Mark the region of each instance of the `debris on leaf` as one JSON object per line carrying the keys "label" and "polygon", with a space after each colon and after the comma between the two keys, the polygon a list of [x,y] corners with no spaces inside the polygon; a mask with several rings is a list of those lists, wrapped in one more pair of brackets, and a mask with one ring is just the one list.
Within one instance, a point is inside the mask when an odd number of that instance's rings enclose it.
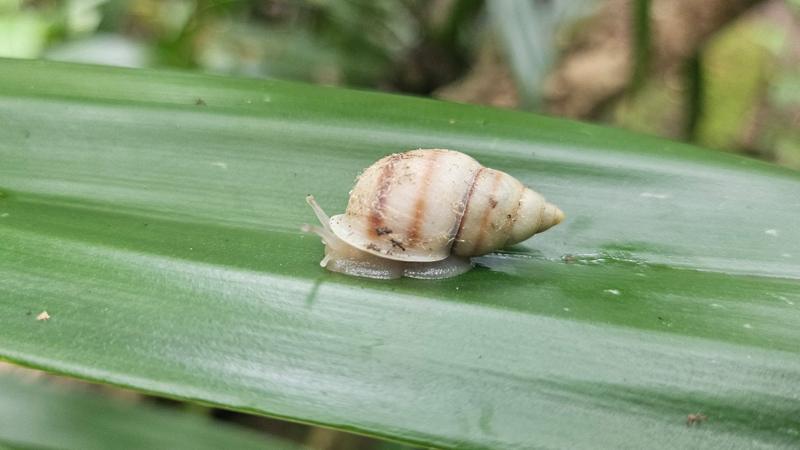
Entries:
{"label": "debris on leaf", "polygon": [[42,311],[41,313],[36,316],[36,320],[39,321],[46,321],[50,319],[50,316],[47,311]]}
{"label": "debris on leaf", "polygon": [[686,421],[687,426],[692,426],[695,424],[699,424],[707,420],[707,416],[701,413],[696,413],[692,414],[688,414],[687,417],[687,423]]}

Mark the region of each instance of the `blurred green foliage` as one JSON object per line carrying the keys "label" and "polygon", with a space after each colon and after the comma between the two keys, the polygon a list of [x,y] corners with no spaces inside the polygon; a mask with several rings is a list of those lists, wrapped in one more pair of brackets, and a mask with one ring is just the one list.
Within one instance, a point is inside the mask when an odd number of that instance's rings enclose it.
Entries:
{"label": "blurred green foliage", "polygon": [[538,1],[501,1],[487,2],[487,8],[493,24],[505,49],[516,79],[523,104],[532,107],[538,106],[542,99],[542,88],[548,73],[557,58],[558,48],[556,41],[559,28],[565,23],[586,15],[591,0],[573,0],[560,2]]}
{"label": "blurred green foliage", "polygon": [[193,450],[231,448],[243,450],[268,448],[276,450],[309,450],[304,446],[212,420],[204,415],[202,407],[197,406],[192,410],[173,408],[159,408],[132,393],[114,390],[55,376],[45,378],[41,372],[13,367],[0,362],[0,448],[49,449],[140,449],[155,448],[176,450],[187,449]]}
{"label": "blurred green foliage", "polygon": [[[704,115],[697,131],[697,140],[704,145],[714,148],[736,148],[749,119],[755,114],[759,105],[760,89],[770,77],[775,68],[770,50],[764,41],[775,38],[775,31],[761,24],[753,23],[738,23],[725,30],[710,43],[705,52],[704,65],[705,89],[703,95]],[[742,65],[741,60],[749,62]]]}
{"label": "blurred green foliage", "polygon": [[[14,57],[64,59],[131,66],[168,66],[198,68],[216,72],[288,78],[327,83],[365,85],[373,83],[386,72],[399,53],[413,44],[419,32],[415,21],[404,4],[390,1],[270,1],[170,0],[80,0],[44,1],[0,0],[0,31],[0,55]],[[127,59],[116,59],[121,48],[143,48],[148,51]],[[96,53],[98,39],[102,42],[113,34],[120,45],[106,47],[106,53]],[[61,57],[65,47],[70,49],[68,58]]]}

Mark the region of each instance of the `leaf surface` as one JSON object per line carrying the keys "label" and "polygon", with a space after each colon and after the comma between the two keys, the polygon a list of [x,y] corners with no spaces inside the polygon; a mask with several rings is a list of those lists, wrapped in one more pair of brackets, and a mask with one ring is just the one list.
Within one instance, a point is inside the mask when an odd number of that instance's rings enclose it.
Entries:
{"label": "leaf surface", "polygon": [[[235,79],[162,71],[138,71],[31,61],[1,60],[0,71],[0,356],[18,363],[169,396],[430,446],[485,448],[569,447],[696,448],[781,448],[800,444],[800,174],[763,163],[617,130],[520,113],[404,97],[269,81]],[[344,211],[348,192],[360,170],[387,153],[419,148],[457,148],[533,187],[567,212],[566,222],[509,250],[479,258],[480,267],[460,277],[440,281],[355,279],[321,269],[322,243],[298,229],[315,218],[302,199],[311,192],[330,214]],[[700,412],[709,420],[687,427],[687,415]],[[43,309],[52,316],[45,324],[33,319]]]}

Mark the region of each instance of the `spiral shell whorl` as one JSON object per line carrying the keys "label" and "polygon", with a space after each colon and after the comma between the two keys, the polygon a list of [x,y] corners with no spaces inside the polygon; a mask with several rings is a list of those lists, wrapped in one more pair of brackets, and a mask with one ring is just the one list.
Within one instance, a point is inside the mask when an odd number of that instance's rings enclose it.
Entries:
{"label": "spiral shell whorl", "polygon": [[556,206],[546,201],[543,196],[526,187],[521,198],[515,221],[507,240],[506,245],[511,245],[526,240],[534,234],[542,232],[561,222],[564,218],[564,213]]}
{"label": "spiral shell whorl", "polygon": [[487,168],[482,168],[473,187],[459,231],[452,249],[452,253],[459,256],[470,256],[481,255],[525,240],[537,233],[544,231],[562,221],[565,215],[558,207],[545,201],[544,197],[523,185],[518,180],[503,172]]}

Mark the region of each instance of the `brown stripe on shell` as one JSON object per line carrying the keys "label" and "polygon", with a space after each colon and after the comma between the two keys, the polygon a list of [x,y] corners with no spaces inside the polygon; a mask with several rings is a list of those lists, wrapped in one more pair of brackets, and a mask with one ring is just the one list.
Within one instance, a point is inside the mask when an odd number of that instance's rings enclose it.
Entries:
{"label": "brown stripe on shell", "polygon": [[503,228],[509,231],[506,243],[510,237],[511,233],[510,232],[513,226],[517,219],[518,212],[521,207],[522,198],[525,192],[526,187],[524,185],[520,185],[517,203],[507,216],[507,221]]}
{"label": "brown stripe on shell", "polygon": [[[485,235],[490,222],[490,214],[488,212],[482,216],[477,238],[473,246],[473,250],[481,247]],[[489,197],[489,203],[491,203],[497,190],[500,185],[501,178],[505,175],[503,172],[497,171],[494,178],[494,182]]]}
{"label": "brown stripe on shell", "polygon": [[460,216],[457,222],[457,228],[455,228],[455,232],[451,232],[452,239],[451,252],[452,254],[453,249],[460,244],[459,238],[461,235],[465,217],[466,217],[469,209],[469,205],[479,177],[487,168],[482,166],[474,174],[470,187],[462,200],[464,207]]}
{"label": "brown stripe on shell", "polygon": [[547,206],[547,202],[545,201],[546,202],[542,202],[538,216],[537,224],[535,229],[538,231],[541,226],[542,226],[542,222],[544,218],[544,214]]}
{"label": "brown stripe on shell", "polygon": [[387,229],[383,222],[383,211],[385,207],[387,195],[391,186],[392,180],[395,170],[395,164],[400,158],[400,154],[392,154],[384,165],[377,182],[378,186],[375,203],[371,209],[368,218],[368,229],[371,236],[379,236],[379,230]]}
{"label": "brown stripe on shell", "polygon": [[408,229],[407,236],[407,241],[408,245],[413,246],[419,242],[420,234],[420,230],[426,211],[430,182],[436,168],[436,163],[441,152],[430,152],[426,162],[428,163],[424,174],[422,178],[422,183],[416,194],[417,196],[413,212],[413,217]]}

